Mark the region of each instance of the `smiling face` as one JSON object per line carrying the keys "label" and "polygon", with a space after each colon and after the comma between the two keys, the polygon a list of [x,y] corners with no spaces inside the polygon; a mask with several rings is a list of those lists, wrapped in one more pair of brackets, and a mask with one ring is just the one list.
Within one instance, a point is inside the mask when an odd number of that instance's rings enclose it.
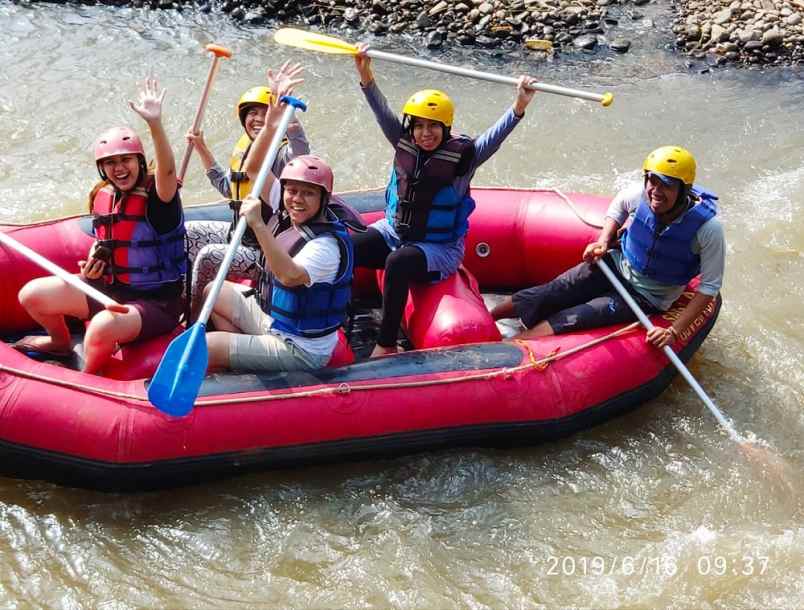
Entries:
{"label": "smiling face", "polygon": [[443,141],[444,131],[444,126],[440,122],[418,117],[412,117],[412,136],[415,144],[424,150],[430,152],[438,148]]}
{"label": "smiling face", "polygon": [[267,113],[268,107],[264,105],[253,105],[248,108],[245,114],[244,121],[244,128],[248,136],[253,140],[255,139],[265,124],[265,118]]}
{"label": "smiling face", "polygon": [[293,180],[283,180],[283,200],[285,208],[288,212],[292,223],[295,225],[301,225],[318,215],[321,208],[323,189],[319,186],[304,182]]}
{"label": "smiling face", "polygon": [[658,175],[648,172],[645,177],[645,194],[649,205],[652,212],[657,215],[663,215],[670,211],[674,206],[678,198],[681,186],[680,181],[673,179],[669,185],[665,184]]}
{"label": "smiling face", "polygon": [[138,184],[140,177],[140,159],[139,155],[133,154],[123,154],[107,157],[98,162],[101,170],[107,178],[119,191],[126,192],[132,190]]}

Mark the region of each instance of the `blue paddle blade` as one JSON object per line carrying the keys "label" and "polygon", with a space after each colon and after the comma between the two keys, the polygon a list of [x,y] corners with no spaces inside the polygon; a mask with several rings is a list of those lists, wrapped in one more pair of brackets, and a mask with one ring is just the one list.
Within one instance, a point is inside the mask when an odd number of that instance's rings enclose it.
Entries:
{"label": "blue paddle blade", "polygon": [[148,399],[153,405],[166,414],[178,417],[186,415],[191,411],[206,373],[208,362],[208,355],[204,324],[196,323],[170,343],[148,388]]}

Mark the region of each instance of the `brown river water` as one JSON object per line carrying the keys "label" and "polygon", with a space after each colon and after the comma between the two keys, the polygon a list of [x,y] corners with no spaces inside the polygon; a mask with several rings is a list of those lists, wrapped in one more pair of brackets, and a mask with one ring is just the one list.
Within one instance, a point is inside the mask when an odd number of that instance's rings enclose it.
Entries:
{"label": "brown river water", "polygon": [[[634,22],[632,52],[619,58],[596,56],[527,64],[519,58],[453,53],[438,60],[514,75],[526,70],[546,82],[616,94],[612,108],[540,94],[501,151],[477,173],[474,184],[550,188],[610,194],[634,178],[647,151],[669,142],[687,146],[698,157],[700,182],[718,193],[729,247],[721,319],[689,367],[736,427],[775,457],[771,464],[748,461],[680,378],[661,397],[626,416],[556,443],[514,450],[463,449],[378,461],[264,473],[192,488],[133,495],[104,494],[0,477],[0,608],[556,608],[804,608],[804,313],[804,74],[787,71],[724,71],[703,74],[666,49],[671,36],[646,20]],[[82,212],[95,177],[90,146],[100,129],[122,123],[146,131],[125,103],[151,70],[167,89],[165,125],[179,158],[209,64],[201,48],[212,41],[232,49],[213,89],[204,126],[209,144],[222,161],[239,134],[232,107],[243,90],[259,82],[265,69],[289,58],[305,64],[307,80],[299,91],[311,104],[303,120],[315,150],[332,162],[340,191],[383,184],[391,155],[358,89],[350,59],[276,48],[267,29],[238,29],[219,15],[51,5],[16,5],[0,0],[0,221],[22,222]],[[459,130],[476,134],[494,121],[514,96],[506,87],[389,64],[375,65],[379,83],[394,106],[416,89],[437,85],[456,99]],[[190,205],[216,198],[193,159],[184,191]],[[644,12],[657,23],[666,22],[668,6],[650,4]],[[417,44],[391,46],[380,38],[374,45],[401,53],[417,53]]]}

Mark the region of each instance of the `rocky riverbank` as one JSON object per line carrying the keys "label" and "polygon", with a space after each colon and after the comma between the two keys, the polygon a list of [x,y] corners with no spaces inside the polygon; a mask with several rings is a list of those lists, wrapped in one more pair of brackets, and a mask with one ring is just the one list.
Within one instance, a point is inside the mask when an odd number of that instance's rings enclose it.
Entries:
{"label": "rocky riverbank", "polygon": [[673,27],[679,47],[698,58],[715,57],[717,63],[737,62],[743,64],[804,64],[804,1],[800,0],[691,0],[682,0],[679,6],[678,23]]}
{"label": "rocky riverbank", "polygon": [[[563,53],[615,54],[629,52],[634,30],[627,25],[643,19],[642,7],[650,2],[673,2],[667,8],[668,14],[675,15],[675,23],[656,26],[648,19],[648,26],[672,28],[678,49],[711,65],[804,64],[804,0],[370,0],[197,0],[202,11],[220,9],[237,21],[257,25],[272,23],[315,27],[358,40],[360,33],[412,36],[431,50],[454,45],[525,52],[535,59],[546,58]],[[182,8],[185,0],[97,0],[103,3]]]}

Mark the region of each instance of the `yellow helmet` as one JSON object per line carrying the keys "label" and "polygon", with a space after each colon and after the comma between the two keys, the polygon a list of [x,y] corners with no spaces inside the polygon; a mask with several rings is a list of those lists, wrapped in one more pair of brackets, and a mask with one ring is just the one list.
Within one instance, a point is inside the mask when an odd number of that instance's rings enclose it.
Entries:
{"label": "yellow helmet", "polygon": [[648,155],[643,164],[643,171],[656,173],[681,180],[686,186],[691,186],[695,180],[696,170],[696,163],[694,158],[690,152],[680,147],[674,146],[664,146],[655,150]]}
{"label": "yellow helmet", "polygon": [[431,89],[426,89],[414,93],[407,101],[404,106],[402,111],[405,115],[427,119],[440,122],[447,127],[451,127],[453,121],[454,111],[454,105],[448,96],[442,91]]}
{"label": "yellow helmet", "polygon": [[274,97],[270,89],[265,86],[256,86],[247,90],[241,97],[236,107],[236,111],[242,125],[244,125],[245,119],[245,115],[249,107],[256,105],[260,105],[267,106],[273,103]]}

